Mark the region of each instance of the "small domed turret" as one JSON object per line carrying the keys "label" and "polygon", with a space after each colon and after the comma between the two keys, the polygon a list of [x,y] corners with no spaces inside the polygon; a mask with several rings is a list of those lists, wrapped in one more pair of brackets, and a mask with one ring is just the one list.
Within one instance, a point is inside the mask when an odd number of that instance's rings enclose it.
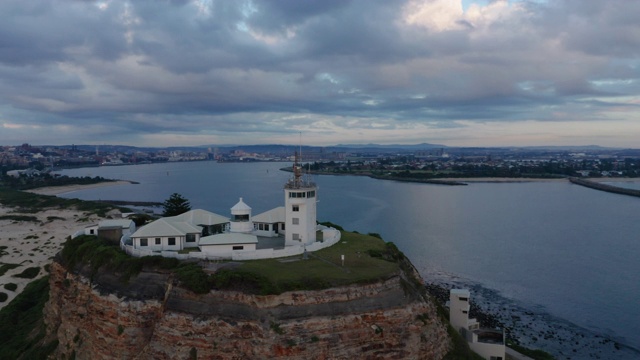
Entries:
{"label": "small domed turret", "polygon": [[244,203],[242,198],[240,198],[238,203],[231,208],[231,213],[232,215],[230,225],[230,232],[238,232],[247,233],[253,231],[253,223],[251,219],[251,207]]}

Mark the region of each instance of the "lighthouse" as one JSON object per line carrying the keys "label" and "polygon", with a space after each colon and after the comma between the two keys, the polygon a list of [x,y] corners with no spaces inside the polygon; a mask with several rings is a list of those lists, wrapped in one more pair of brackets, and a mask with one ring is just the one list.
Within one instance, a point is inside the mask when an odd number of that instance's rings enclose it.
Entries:
{"label": "lighthouse", "polygon": [[284,185],[285,205],[285,246],[298,245],[308,245],[314,243],[316,239],[316,215],[317,187],[315,183],[309,181],[303,177],[302,169],[299,163],[298,154],[296,151],[293,169],[293,177]]}

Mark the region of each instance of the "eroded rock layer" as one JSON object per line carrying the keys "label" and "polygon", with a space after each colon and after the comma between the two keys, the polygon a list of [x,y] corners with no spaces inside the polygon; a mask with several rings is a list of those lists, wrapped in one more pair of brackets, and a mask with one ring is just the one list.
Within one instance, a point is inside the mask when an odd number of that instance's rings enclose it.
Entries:
{"label": "eroded rock layer", "polygon": [[271,358],[302,359],[441,359],[448,351],[450,344],[446,329],[438,317],[433,303],[413,294],[406,294],[400,275],[374,284],[349,286],[318,291],[301,291],[269,296],[258,296],[226,291],[213,291],[205,295],[199,295],[172,285],[171,275],[159,273],[142,273],[119,287],[114,279],[102,278],[92,283],[87,276],[68,272],[61,264],[54,262],[51,267],[50,298],[45,308],[45,321],[50,336],[59,340],[55,358],[68,358],[74,354],[76,359],[263,359]]}

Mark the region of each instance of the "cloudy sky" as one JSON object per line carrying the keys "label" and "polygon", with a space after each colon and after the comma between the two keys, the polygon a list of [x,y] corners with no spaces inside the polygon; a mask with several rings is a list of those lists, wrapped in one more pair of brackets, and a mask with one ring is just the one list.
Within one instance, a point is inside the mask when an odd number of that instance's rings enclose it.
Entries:
{"label": "cloudy sky", "polygon": [[308,145],[329,145],[350,143],[411,144],[426,142],[452,146],[597,145],[640,148],[640,1],[624,0],[225,0],[46,1],[2,0],[0,4],[0,145],[35,144],[123,144],[143,146],[167,146],[172,145],[298,143],[300,136]]}

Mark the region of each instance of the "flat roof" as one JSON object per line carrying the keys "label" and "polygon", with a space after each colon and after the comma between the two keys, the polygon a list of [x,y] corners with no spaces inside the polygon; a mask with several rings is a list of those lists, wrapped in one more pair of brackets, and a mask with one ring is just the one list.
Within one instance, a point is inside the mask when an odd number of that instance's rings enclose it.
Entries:
{"label": "flat roof", "polygon": [[451,289],[450,292],[452,294],[465,296],[465,294],[468,298],[470,295],[470,291],[467,289]]}
{"label": "flat roof", "polygon": [[241,233],[225,233],[221,234],[212,235],[200,238],[198,245],[200,246],[217,245],[240,244],[250,244],[254,243],[257,244],[258,242],[257,236],[249,234]]}

